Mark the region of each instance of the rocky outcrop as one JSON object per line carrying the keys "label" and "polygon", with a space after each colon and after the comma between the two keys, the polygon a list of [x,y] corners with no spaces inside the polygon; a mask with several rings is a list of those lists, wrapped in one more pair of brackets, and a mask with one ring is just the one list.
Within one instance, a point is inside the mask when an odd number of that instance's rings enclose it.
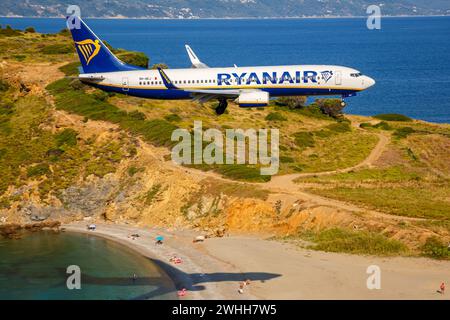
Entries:
{"label": "rocky outcrop", "polygon": [[27,224],[8,224],[0,225],[0,235],[6,238],[20,238],[24,233],[29,232],[35,232],[43,230],[48,230],[59,231],[62,222],[56,221],[48,221],[46,222]]}

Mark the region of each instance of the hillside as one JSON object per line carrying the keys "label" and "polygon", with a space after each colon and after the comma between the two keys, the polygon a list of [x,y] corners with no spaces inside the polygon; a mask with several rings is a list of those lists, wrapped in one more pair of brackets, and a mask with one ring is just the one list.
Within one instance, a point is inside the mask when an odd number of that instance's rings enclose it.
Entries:
{"label": "hillside", "polygon": [[[104,93],[85,86],[71,76],[76,74],[77,59],[68,34],[42,35],[37,33],[3,30],[0,34],[0,186],[0,225],[49,221],[103,221],[145,226],[159,226],[174,229],[193,229],[212,236],[222,236],[228,233],[259,233],[303,245],[307,244],[321,250],[382,255],[426,255],[447,258],[446,244],[450,242],[450,166],[450,125],[428,123],[397,116],[363,117],[346,115],[346,119],[337,120],[319,113],[315,106],[295,109],[274,105],[264,109],[241,109],[232,103],[229,112],[220,117],[215,116],[213,103],[202,105],[188,101],[155,101]],[[280,129],[281,170],[279,175],[268,181],[255,174],[256,168],[243,166],[227,166],[190,168],[174,165],[170,159],[171,133],[175,127],[191,129],[194,119],[202,119],[205,127],[223,129],[234,127],[275,127]],[[142,62],[142,55],[122,52],[122,56]]]}
{"label": "hillside", "polygon": [[[365,16],[367,7],[375,3],[368,0],[339,1],[335,0],[281,0],[277,1],[263,0],[211,0],[207,1],[199,0],[168,0],[106,1],[97,0],[93,1],[82,0],[75,3],[81,7],[83,17],[125,17],[148,18],[232,18],[245,17],[249,18],[262,17],[292,17],[333,16]],[[65,15],[66,8],[73,2],[65,0],[61,1],[47,0],[31,0],[23,2],[8,0],[3,0],[0,9],[0,16],[60,17]],[[381,3],[383,15],[445,15],[450,14],[450,4],[445,0],[434,0],[430,1],[418,0],[397,0]]]}

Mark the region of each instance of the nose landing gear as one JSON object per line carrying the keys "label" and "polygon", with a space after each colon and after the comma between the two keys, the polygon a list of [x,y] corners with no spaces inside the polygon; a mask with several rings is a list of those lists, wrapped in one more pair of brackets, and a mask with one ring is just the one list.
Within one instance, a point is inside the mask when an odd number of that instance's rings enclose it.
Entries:
{"label": "nose landing gear", "polygon": [[228,104],[227,100],[225,98],[221,98],[220,100],[219,98],[219,105],[216,107],[215,111],[217,115],[221,115],[224,114]]}

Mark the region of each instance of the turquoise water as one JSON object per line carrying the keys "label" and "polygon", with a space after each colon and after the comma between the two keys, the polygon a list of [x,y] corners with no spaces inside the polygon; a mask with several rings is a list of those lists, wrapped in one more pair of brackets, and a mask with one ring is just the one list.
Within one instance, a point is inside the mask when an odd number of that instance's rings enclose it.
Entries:
{"label": "turquoise water", "polygon": [[[0,239],[0,299],[40,299],[59,299],[68,300],[79,299],[83,300],[88,299],[140,299],[144,298],[157,299],[175,299],[175,289],[167,275],[148,259],[117,243],[94,236],[71,233],[65,233],[57,234],[49,232],[32,233],[19,240]],[[68,290],[66,284],[68,276],[65,271],[69,265],[78,265],[81,270],[81,290]],[[136,281],[132,278],[135,273],[137,277]]]}
{"label": "turquoise water", "polygon": [[[366,19],[321,19],[185,20],[121,20],[85,19],[89,25],[99,37],[106,40],[115,47],[145,52],[151,59],[151,63],[164,62],[173,68],[191,67],[183,45],[188,43],[205,63],[211,66],[231,66],[235,64],[240,66],[298,64],[318,64],[341,65],[357,68],[377,81],[376,86],[348,100],[347,113],[373,115],[381,113],[402,113],[418,119],[450,123],[450,17],[417,17],[413,18],[383,18],[381,30],[367,30]],[[57,32],[65,27],[65,19],[0,18],[0,25],[9,24],[16,28],[34,27],[41,32]]]}

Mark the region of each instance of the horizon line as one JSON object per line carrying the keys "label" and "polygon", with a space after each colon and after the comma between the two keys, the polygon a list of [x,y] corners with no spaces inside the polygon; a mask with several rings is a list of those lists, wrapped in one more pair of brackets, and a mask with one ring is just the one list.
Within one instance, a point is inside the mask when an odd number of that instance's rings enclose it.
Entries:
{"label": "horizon line", "polygon": [[[330,16],[326,15],[324,16],[304,16],[282,17],[211,17],[189,17],[185,18],[159,17],[126,17],[116,16],[114,17],[88,16],[82,18],[86,19],[93,19],[116,20],[286,20],[309,19],[358,19],[367,18],[367,16]],[[382,18],[407,18],[430,17],[450,17],[450,12],[449,14],[435,15],[381,15]],[[43,19],[65,19],[65,16],[26,16],[10,15],[4,16],[0,15],[0,18],[15,18],[20,19],[24,18]]]}

